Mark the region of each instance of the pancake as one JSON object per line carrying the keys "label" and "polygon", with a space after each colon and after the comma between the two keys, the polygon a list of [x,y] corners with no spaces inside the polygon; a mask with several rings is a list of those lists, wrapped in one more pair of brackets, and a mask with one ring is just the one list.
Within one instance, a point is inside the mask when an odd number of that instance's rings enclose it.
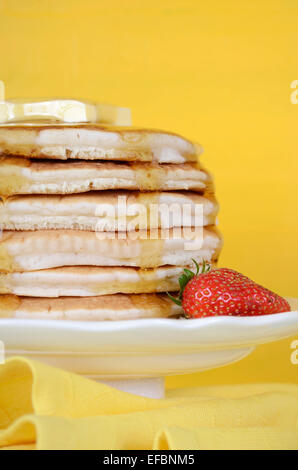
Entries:
{"label": "pancake", "polygon": [[[167,265],[176,266],[191,265],[193,257],[199,263],[206,261],[217,260],[222,244],[221,236],[213,226],[195,231],[182,230],[180,236],[173,230],[168,231],[154,231],[150,233],[145,231],[133,232],[133,237],[126,233],[112,233],[106,232],[101,234],[88,231],[62,230],[18,232],[3,232],[0,244],[0,272],[16,272],[31,271],[66,266],[121,266],[151,268]],[[190,240],[192,234],[194,240]]]}
{"label": "pancake", "polygon": [[100,232],[111,231],[132,231],[138,228],[142,230],[160,228],[203,226],[215,224],[218,206],[213,195],[202,196],[194,192],[154,192],[144,193],[128,191],[97,191],[87,193],[60,196],[46,195],[15,196],[0,203],[0,229],[5,230],[41,230],[66,229],[87,230]]}
{"label": "pancake", "polygon": [[161,190],[194,190],[202,192],[208,188],[212,188],[211,176],[197,164],[167,164],[147,163],[107,162],[69,161],[65,162],[53,161],[32,161],[24,158],[2,157],[0,161],[0,196],[6,197],[11,195],[26,194],[69,194],[97,190],[125,189],[146,191]]}
{"label": "pancake", "polygon": [[157,130],[153,130],[108,126],[97,124],[88,124],[73,124],[5,125],[0,125],[0,154],[7,155],[22,156],[32,158],[63,159],[109,160],[154,162],[163,163],[174,163],[195,162],[202,149],[191,142],[176,134]]}
{"label": "pancake", "polygon": [[173,303],[165,294],[141,294],[137,295],[120,294],[92,297],[71,297],[49,298],[21,297],[10,295],[0,295],[0,324],[2,319],[12,318],[23,319],[64,320],[93,321],[124,320],[147,318],[165,318],[182,314],[182,308]]}
{"label": "pancake", "polygon": [[65,267],[34,271],[30,272],[4,273],[0,273],[0,294],[13,294],[22,296],[45,297],[56,297],[67,296],[80,297],[115,294],[119,293],[136,294],[175,291],[179,290],[179,284],[178,280],[183,272],[183,267],[168,266],[151,269],[145,269],[126,267],[102,267],[80,266],[78,267]]}

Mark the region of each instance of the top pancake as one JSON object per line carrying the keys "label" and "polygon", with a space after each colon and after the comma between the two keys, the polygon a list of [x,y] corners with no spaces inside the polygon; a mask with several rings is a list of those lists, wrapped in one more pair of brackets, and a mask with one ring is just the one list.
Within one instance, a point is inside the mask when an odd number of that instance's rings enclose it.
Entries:
{"label": "top pancake", "polygon": [[157,130],[153,130],[108,126],[97,124],[69,124],[53,125],[49,124],[25,125],[0,125],[0,154],[20,156],[35,158],[58,159],[112,160],[153,162],[164,163],[176,163],[195,162],[202,150],[190,141],[176,134]]}

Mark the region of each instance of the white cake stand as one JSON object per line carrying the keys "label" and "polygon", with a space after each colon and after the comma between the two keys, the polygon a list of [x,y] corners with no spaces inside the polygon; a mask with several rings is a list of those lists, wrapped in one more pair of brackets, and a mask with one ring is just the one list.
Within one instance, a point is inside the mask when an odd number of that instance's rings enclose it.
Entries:
{"label": "white cake stand", "polygon": [[46,362],[51,365],[59,367],[111,385],[121,390],[153,398],[160,398],[164,396],[164,377],[168,375],[176,375],[192,373],[226,365],[244,358],[254,350],[258,345],[286,338],[298,333],[298,310],[286,313],[256,317],[213,317],[193,320],[179,319],[150,319],[113,322],[81,322],[41,320],[4,319],[0,321],[0,340],[4,342],[6,357],[20,355]]}

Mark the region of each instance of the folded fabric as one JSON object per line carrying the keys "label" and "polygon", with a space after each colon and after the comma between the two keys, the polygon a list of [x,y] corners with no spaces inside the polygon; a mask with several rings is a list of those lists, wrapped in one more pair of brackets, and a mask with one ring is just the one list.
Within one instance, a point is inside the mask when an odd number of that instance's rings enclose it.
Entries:
{"label": "folded fabric", "polygon": [[165,449],[191,450],[216,449],[284,449],[298,450],[298,386],[287,384],[268,384],[223,386],[170,390],[165,399],[158,400],[141,397],[116,390],[106,385],[97,383],[74,374],[23,358],[15,357],[0,366],[0,448],[5,449],[37,449],[41,450],[72,449],[106,449],[110,450]]}

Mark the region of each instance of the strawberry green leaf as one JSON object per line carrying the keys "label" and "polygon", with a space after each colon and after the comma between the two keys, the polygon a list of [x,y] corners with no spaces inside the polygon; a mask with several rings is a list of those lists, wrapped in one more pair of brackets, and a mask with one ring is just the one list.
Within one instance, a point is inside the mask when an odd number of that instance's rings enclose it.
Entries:
{"label": "strawberry green leaf", "polygon": [[195,274],[191,271],[190,270],[185,268],[184,271],[184,272],[189,279],[192,279],[193,278]]}
{"label": "strawberry green leaf", "polygon": [[181,300],[178,299],[172,296],[171,294],[167,293],[168,297],[176,304],[180,306],[182,305],[182,304]]}
{"label": "strawberry green leaf", "polygon": [[195,259],[192,259],[193,263],[195,264],[196,270],[196,274],[194,275],[198,275],[200,270],[200,269],[199,265]]}
{"label": "strawberry green leaf", "polygon": [[167,294],[172,301],[181,307],[182,303],[183,293],[186,286],[190,280],[194,277],[203,273],[209,272],[211,268],[210,264],[204,261],[201,266],[198,264],[196,260],[192,259],[195,265],[196,269],[196,273],[195,273],[190,270],[186,268],[185,267],[182,274],[179,278],[178,283],[179,281],[180,290],[177,298],[174,297],[168,293]]}

